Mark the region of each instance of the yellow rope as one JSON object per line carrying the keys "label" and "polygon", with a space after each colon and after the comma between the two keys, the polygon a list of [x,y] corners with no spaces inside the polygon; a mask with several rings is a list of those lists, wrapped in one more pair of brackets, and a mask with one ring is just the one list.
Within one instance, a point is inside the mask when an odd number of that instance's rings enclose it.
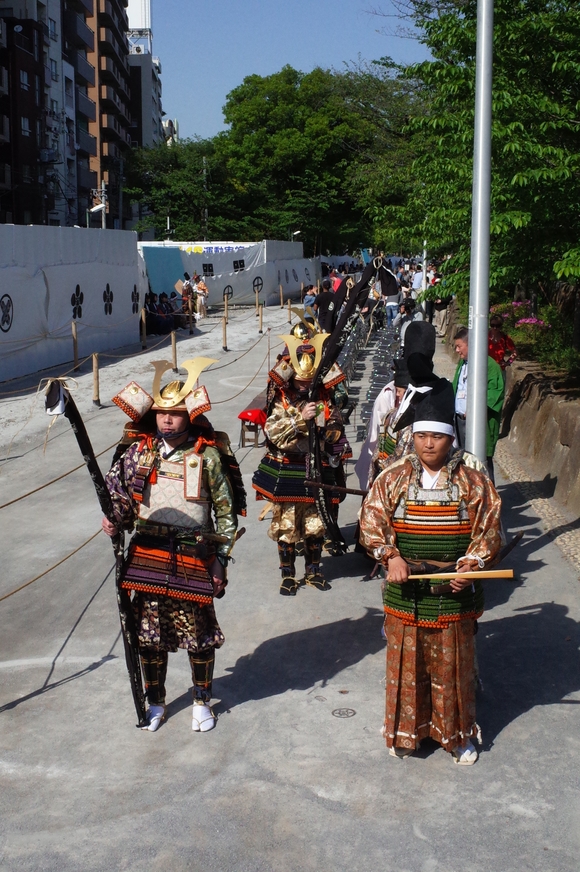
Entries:
{"label": "yellow rope", "polygon": [[32,584],[59,566],[79,551],[93,540],[102,531],[100,529],[83,543],[59,561],[49,568],[35,577],[4,596],[0,597],[0,602],[8,598]]}
{"label": "yellow rope", "polygon": [[268,352],[267,352],[260,365],[257,371],[250,381],[246,385],[246,386],[233,396],[223,400],[212,402],[212,406],[229,402],[239,396],[250,386],[260,373],[262,367],[268,356]]}
{"label": "yellow rope", "polygon": [[[78,470],[85,467],[84,462],[72,469],[36,488],[10,501],[0,505],[0,510],[1,510],[29,496],[34,494],[51,485],[59,481]],[[117,441],[99,453],[94,457],[99,457],[109,451],[119,443]]]}

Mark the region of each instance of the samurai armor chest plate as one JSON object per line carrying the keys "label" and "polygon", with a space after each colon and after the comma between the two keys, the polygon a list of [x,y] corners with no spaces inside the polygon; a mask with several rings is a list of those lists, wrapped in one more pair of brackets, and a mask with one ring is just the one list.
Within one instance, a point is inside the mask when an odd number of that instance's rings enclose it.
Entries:
{"label": "samurai armor chest plate", "polygon": [[[190,452],[184,459],[177,462],[161,459],[157,471],[157,481],[153,484],[147,482],[143,494],[143,499],[139,506],[139,517],[140,521],[187,529],[202,527],[206,528],[211,525],[209,495],[203,486],[202,469],[202,457]],[[186,466],[191,461],[198,462],[196,467]]]}

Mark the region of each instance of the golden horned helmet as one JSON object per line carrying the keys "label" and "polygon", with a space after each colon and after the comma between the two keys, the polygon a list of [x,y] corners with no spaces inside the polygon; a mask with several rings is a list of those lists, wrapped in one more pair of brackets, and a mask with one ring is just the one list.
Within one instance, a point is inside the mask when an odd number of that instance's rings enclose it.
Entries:
{"label": "golden horned helmet", "polygon": [[291,364],[296,378],[302,380],[308,380],[313,378],[317,370],[321,360],[324,343],[330,334],[320,332],[306,341],[293,335],[283,335],[279,337],[284,340],[288,348]]}
{"label": "golden horned helmet", "polygon": [[171,362],[164,360],[151,362],[155,369],[155,374],[153,382],[153,397],[154,403],[152,407],[154,411],[177,410],[187,410],[186,399],[192,392],[201,372],[216,360],[202,357],[198,357],[184,361],[181,365],[187,371],[188,375],[186,382],[175,380],[160,388],[162,375],[173,366]]}
{"label": "golden horned helmet", "polygon": [[182,362],[182,367],[188,372],[187,381],[173,380],[162,388],[161,379],[164,373],[174,365],[170,361],[164,360],[151,362],[156,371],[153,380],[152,396],[145,391],[135,382],[131,382],[113,398],[113,402],[121,408],[134,422],[139,422],[148,411],[187,411],[191,421],[198,415],[202,414],[212,407],[205,387],[195,385],[202,371],[212,363],[216,362],[214,359],[199,357]]}

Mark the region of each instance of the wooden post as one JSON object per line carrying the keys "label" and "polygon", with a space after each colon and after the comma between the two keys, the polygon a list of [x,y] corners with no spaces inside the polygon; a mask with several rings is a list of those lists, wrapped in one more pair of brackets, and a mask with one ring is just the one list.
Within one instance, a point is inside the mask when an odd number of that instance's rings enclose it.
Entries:
{"label": "wooden post", "polygon": [[227,320],[225,316],[222,319],[222,326],[223,338],[222,347],[223,351],[228,351],[227,344]]}
{"label": "wooden post", "polygon": [[259,306],[259,310],[258,314],[259,318],[259,334],[263,334],[263,304]]}
{"label": "wooden post", "polygon": [[279,285],[280,303],[280,308],[283,308],[284,304],[283,288],[282,284]]}
{"label": "wooden post", "polygon": [[304,292],[304,282],[301,282],[301,293],[300,297],[301,303],[303,302]]}
{"label": "wooden post", "polygon": [[73,344],[74,371],[78,371],[79,367],[78,349],[77,326],[77,322],[73,318],[71,325]]}
{"label": "wooden post", "polygon": [[177,357],[176,332],[172,330],[171,335],[172,354],[173,368],[173,372],[178,373]]}
{"label": "wooden post", "polygon": [[93,353],[92,357],[93,365],[93,404],[99,408],[101,407],[100,400],[99,370],[99,358],[98,353]]}
{"label": "wooden post", "polygon": [[224,299],[224,315],[226,323],[227,324],[229,320],[228,317],[228,299],[227,295]]}
{"label": "wooden post", "polygon": [[289,298],[287,303],[288,311],[288,323],[291,324],[292,322],[291,302]]}
{"label": "wooden post", "polygon": [[141,329],[141,341],[142,349],[147,349],[146,332],[146,312],[145,308],[142,308],[141,311],[140,325]]}
{"label": "wooden post", "polygon": [[255,293],[255,301],[256,313],[256,317],[259,317],[260,306],[259,297],[259,290],[260,289],[256,288]]}
{"label": "wooden post", "polygon": [[193,335],[194,331],[193,326],[194,322],[193,313],[193,302],[190,297],[188,300],[188,307],[189,329],[189,335]]}
{"label": "wooden post", "polygon": [[271,351],[271,340],[270,336],[271,332],[270,326],[267,330],[268,348],[267,360],[268,364],[268,372],[270,371],[271,367],[270,363]]}

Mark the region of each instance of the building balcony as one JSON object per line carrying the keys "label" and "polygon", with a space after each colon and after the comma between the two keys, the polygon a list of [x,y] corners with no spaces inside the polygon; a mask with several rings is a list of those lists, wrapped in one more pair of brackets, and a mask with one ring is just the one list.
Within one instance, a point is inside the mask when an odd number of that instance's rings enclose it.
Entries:
{"label": "building balcony", "polygon": [[128,122],[129,118],[129,110],[127,106],[119,97],[115,89],[107,85],[101,85],[100,92],[100,99],[102,108],[108,112],[112,111],[115,112]]}
{"label": "building balcony", "polygon": [[118,65],[112,57],[107,57],[101,56],[100,61],[100,65],[101,77],[104,81],[115,82],[118,87],[127,98],[129,98],[129,85]]}
{"label": "building balcony", "polygon": [[0,163],[0,189],[5,189],[11,187],[11,168],[10,164]]}
{"label": "building balcony", "polygon": [[102,145],[102,156],[117,159],[123,156],[123,152],[118,146],[115,142],[103,140]]}
{"label": "building balcony", "polygon": [[94,11],[95,0],[69,0],[69,5],[77,10],[78,12],[85,13],[90,17],[94,16]]}
{"label": "building balcony", "polygon": [[117,37],[122,42],[126,37],[126,33],[129,29],[129,25],[127,17],[123,10],[121,16],[117,14],[111,0],[98,0],[99,23],[108,27],[112,26]]}
{"label": "building balcony", "polygon": [[91,121],[96,121],[96,103],[80,90],[78,86],[76,88],[76,107],[77,111],[85,116]]}
{"label": "building balcony", "polygon": [[10,142],[10,126],[8,117],[4,115],[0,115],[0,143],[5,143]]}
{"label": "building balcony", "polygon": [[101,53],[105,55],[110,55],[114,56],[125,71],[128,71],[128,65],[127,58],[129,53],[128,44],[126,39],[121,43],[115,36],[112,30],[109,28],[100,27],[98,32],[99,34],[99,45]]}
{"label": "building balcony", "polygon": [[94,31],[86,25],[83,15],[70,14],[64,18],[64,30],[65,36],[69,43],[76,46],[86,48],[90,51],[94,51]]}
{"label": "building balcony", "polygon": [[97,188],[97,173],[83,166],[77,166],[77,179],[78,187],[88,190]]}
{"label": "building balcony", "polygon": [[72,59],[72,64],[79,77],[91,86],[95,86],[95,69],[93,65],[87,61],[85,57],[76,51],[73,61]]}
{"label": "building balcony", "polygon": [[129,142],[129,138],[125,126],[120,123],[116,116],[109,114],[103,114],[101,117],[101,127],[104,138],[117,138],[125,144]]}
{"label": "building balcony", "polygon": [[43,35],[43,41],[45,45],[50,45],[50,32],[47,24],[43,21],[39,19],[38,23],[42,31]]}
{"label": "building balcony", "polygon": [[79,146],[79,150],[91,156],[96,156],[97,152],[97,142],[96,137],[81,129],[78,129],[76,136],[77,145]]}

